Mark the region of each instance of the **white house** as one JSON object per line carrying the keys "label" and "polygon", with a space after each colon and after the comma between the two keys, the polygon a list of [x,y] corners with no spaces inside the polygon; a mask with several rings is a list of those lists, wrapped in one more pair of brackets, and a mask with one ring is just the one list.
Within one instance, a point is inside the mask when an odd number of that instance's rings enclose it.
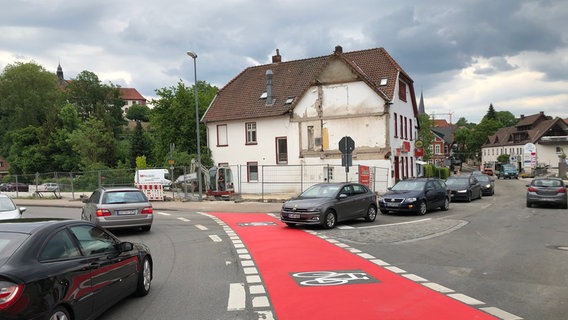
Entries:
{"label": "white house", "polygon": [[[374,190],[385,189],[399,179],[416,176],[417,172],[414,148],[418,130],[418,113],[412,80],[383,48],[378,48],[344,53],[341,47],[337,46],[332,54],[326,56],[283,62],[278,50],[271,63],[247,68],[220,90],[202,118],[207,127],[207,143],[212,152],[212,158],[218,165],[246,165],[246,173],[239,178],[247,183],[264,180],[262,166],[271,166],[275,179],[290,181],[290,186],[279,186],[290,191],[291,184],[307,177],[311,181],[357,180],[357,170],[342,171],[342,154],[338,143],[351,139],[354,143],[352,154],[352,167],[360,165],[370,166],[382,185]],[[254,192],[255,184],[241,184],[242,192]],[[316,166],[316,170],[299,174],[295,168]]]}
{"label": "white house", "polygon": [[538,166],[558,167],[561,157],[568,154],[568,124],[560,118],[553,118],[544,114],[544,112],[527,116],[522,115],[516,125],[510,127],[502,128],[493,135],[489,137],[481,149],[482,155],[482,163],[487,164],[491,164],[495,163],[500,155],[507,154],[509,157],[509,162],[514,164],[521,170],[530,173]]}

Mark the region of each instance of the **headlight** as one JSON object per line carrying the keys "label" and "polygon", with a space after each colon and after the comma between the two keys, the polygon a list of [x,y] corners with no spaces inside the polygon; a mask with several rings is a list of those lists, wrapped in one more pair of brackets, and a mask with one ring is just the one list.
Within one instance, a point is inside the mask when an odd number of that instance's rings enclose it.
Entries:
{"label": "headlight", "polygon": [[306,212],[307,211],[308,212],[320,212],[321,210],[321,208],[319,207],[310,207],[312,208],[307,208]]}
{"label": "headlight", "polygon": [[490,188],[491,186],[492,185],[488,184],[487,183],[486,188]]}
{"label": "headlight", "polygon": [[407,203],[416,202],[417,200],[417,198],[413,198],[415,197],[411,198],[407,198],[403,201]]}
{"label": "headlight", "polygon": [[457,193],[465,193],[468,191],[466,190],[458,190]]}

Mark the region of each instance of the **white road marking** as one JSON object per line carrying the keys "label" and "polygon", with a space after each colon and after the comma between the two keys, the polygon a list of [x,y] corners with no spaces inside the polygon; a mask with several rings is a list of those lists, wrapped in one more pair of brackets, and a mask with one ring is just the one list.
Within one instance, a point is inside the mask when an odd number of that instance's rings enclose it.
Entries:
{"label": "white road marking", "polygon": [[257,296],[259,297],[254,297],[252,298],[252,302],[253,308],[262,308],[269,307],[270,305],[268,298],[265,296]]}
{"label": "white road marking", "polygon": [[158,212],[158,211],[154,213],[166,216],[170,216],[171,214],[164,212]]}
{"label": "white road marking", "polygon": [[219,236],[215,235],[209,235],[210,239],[214,241],[215,242],[222,242],[222,240]]}
{"label": "white road marking", "polygon": [[453,290],[438,284],[437,283],[427,282],[428,283],[423,283],[423,285],[433,290],[443,293],[450,293],[455,291]]}
{"label": "white road marking", "polygon": [[199,229],[204,231],[207,230],[208,230],[208,228],[202,225],[197,224],[197,225],[194,226]]}
{"label": "white road marking", "polygon": [[229,311],[240,310],[244,310],[246,306],[246,294],[245,289],[243,283],[231,283],[229,289],[229,294],[227,310]]}
{"label": "white road marking", "polygon": [[418,282],[424,282],[428,281],[428,280],[414,274],[404,274],[403,276],[413,281]]}
{"label": "white road marking", "polygon": [[454,294],[449,294],[448,296],[460,301],[469,305],[478,305],[485,304],[485,303],[481,301],[468,296],[460,293],[456,293]]}
{"label": "white road marking", "polygon": [[424,219],[409,221],[397,223],[388,224],[380,225],[365,226],[361,227],[357,227],[357,229],[365,229],[372,228],[385,227],[399,225],[409,224],[427,221],[432,220],[432,218],[428,218]]}
{"label": "white road marking", "polygon": [[177,219],[184,222],[188,222],[192,220],[190,220],[182,217],[178,217]]}
{"label": "white road marking", "polygon": [[507,312],[495,307],[487,307],[485,308],[480,308],[480,310],[484,311],[499,318],[503,320],[520,320],[524,319],[513,314]]}

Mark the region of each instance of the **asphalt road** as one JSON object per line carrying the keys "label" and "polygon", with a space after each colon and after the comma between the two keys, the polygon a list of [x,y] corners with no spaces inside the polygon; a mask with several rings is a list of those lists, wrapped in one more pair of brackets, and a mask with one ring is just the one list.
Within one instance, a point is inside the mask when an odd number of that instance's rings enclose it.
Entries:
{"label": "asphalt road", "polygon": [[[353,252],[360,251],[377,258],[403,277],[410,277],[444,295],[463,299],[463,303],[501,319],[566,319],[568,291],[568,237],[568,210],[549,208],[526,208],[524,195],[526,180],[496,180],[496,195],[467,203],[452,203],[449,212],[433,211],[424,216],[404,215],[379,215],[374,223],[355,221],[339,225],[336,229],[300,228],[304,232],[335,241],[349,247]],[[100,319],[242,319],[279,318],[271,304],[259,308],[254,301],[255,295],[247,291],[244,297],[240,297],[230,290],[232,284],[247,284],[246,268],[242,265],[235,242],[226,229],[205,212],[277,212],[280,204],[262,204],[206,203],[194,208],[179,204],[175,207],[156,209],[156,220],[151,232],[146,233],[127,230],[116,232],[122,239],[147,243],[152,249],[157,263],[152,291],[149,296],[141,299],[128,299],[104,314]],[[29,208],[26,215],[78,217],[80,211],[67,203],[67,208],[54,208],[55,203],[32,206],[28,203]],[[245,301],[242,307],[237,307],[241,298]],[[272,303],[269,291],[265,296]]]}

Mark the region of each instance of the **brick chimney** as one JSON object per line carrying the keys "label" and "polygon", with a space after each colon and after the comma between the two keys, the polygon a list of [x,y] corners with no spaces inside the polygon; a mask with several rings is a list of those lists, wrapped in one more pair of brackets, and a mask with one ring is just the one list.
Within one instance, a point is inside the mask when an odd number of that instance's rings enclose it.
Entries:
{"label": "brick chimney", "polygon": [[336,47],[335,45],[335,49],[334,54],[342,54],[343,52],[343,50],[341,46],[339,45],[337,45]]}
{"label": "brick chimney", "polygon": [[272,63],[278,63],[282,61],[282,58],[280,54],[279,53],[279,49],[276,49],[276,55],[273,55],[272,58]]}

